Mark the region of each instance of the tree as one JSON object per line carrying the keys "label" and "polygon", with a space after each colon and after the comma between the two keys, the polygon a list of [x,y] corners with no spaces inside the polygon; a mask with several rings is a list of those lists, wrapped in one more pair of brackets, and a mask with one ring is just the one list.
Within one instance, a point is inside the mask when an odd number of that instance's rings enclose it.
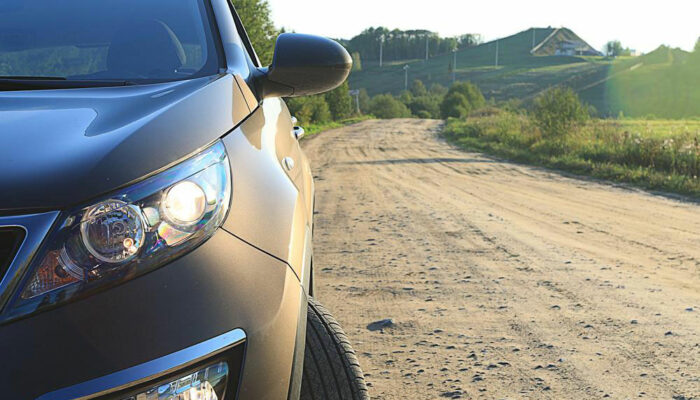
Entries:
{"label": "tree", "polygon": [[426,40],[429,44],[429,57],[447,54],[456,48],[461,49],[473,46],[480,42],[480,36],[471,34],[449,38],[444,38],[433,32],[425,30],[410,30],[404,31],[396,29],[392,30],[382,27],[371,27],[349,40],[341,41],[351,53],[358,52],[364,61],[379,61],[379,48],[383,37],[383,53],[384,61],[389,61],[413,59],[424,59],[426,49]]}
{"label": "tree", "polygon": [[411,116],[410,110],[400,101],[389,94],[382,95],[378,95],[373,98],[371,102],[371,109],[373,114],[378,118],[384,119],[399,118],[406,118]]}
{"label": "tree", "polygon": [[353,52],[351,56],[353,61],[352,70],[353,72],[357,72],[362,71],[362,65],[361,56],[359,52]]}
{"label": "tree", "polygon": [[288,99],[286,102],[290,112],[293,115],[298,119],[301,124],[321,123],[330,121],[332,117],[329,107],[323,95],[318,95],[316,96],[301,97]]}
{"label": "tree", "polygon": [[263,65],[269,65],[272,60],[276,37],[279,35],[280,31],[276,29],[272,21],[271,16],[270,8],[267,0],[235,0],[235,8],[244,26],[254,48]]}
{"label": "tree", "polygon": [[352,114],[354,109],[353,105],[353,101],[349,93],[349,87],[347,81],[337,88],[329,92],[324,95],[333,119],[334,120],[339,120],[347,118]]}
{"label": "tree", "polygon": [[563,88],[559,87],[548,90],[535,99],[533,111],[535,122],[544,136],[551,136],[564,135],[587,121],[590,117],[588,108],[580,100],[577,94],[570,88]]}
{"label": "tree", "polygon": [[609,41],[605,46],[605,51],[606,55],[610,57],[627,56],[631,55],[631,49],[623,47],[620,41],[615,40],[613,41]]}

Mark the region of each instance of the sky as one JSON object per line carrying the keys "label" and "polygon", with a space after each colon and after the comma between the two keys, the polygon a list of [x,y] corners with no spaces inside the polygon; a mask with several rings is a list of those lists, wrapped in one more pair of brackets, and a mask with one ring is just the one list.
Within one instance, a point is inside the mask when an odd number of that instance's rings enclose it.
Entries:
{"label": "sky", "polygon": [[469,33],[481,33],[486,41],[510,35],[534,27],[566,27],[571,29],[595,48],[600,49],[610,40],[620,40],[624,46],[643,52],[650,52],[662,44],[692,50],[700,34],[700,0],[665,0],[661,1],[637,0],[587,0],[574,2],[563,0],[532,0],[528,1],[486,0],[423,0],[268,0],[272,10],[273,19],[276,25],[291,31],[348,39],[370,26],[384,26],[391,29],[428,29],[446,37]]}

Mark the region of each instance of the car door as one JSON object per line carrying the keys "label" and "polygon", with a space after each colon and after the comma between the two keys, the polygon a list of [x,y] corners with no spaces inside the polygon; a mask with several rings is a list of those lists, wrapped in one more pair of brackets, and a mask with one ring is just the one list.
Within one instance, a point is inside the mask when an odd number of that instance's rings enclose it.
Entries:
{"label": "car door", "polygon": [[311,241],[313,206],[313,184],[309,165],[294,134],[294,128],[289,110],[281,98],[262,99],[255,86],[255,74],[260,67],[260,63],[231,2],[214,0],[214,8],[226,6],[231,20],[226,21],[220,18],[222,10],[216,12],[227,63],[227,73],[236,81],[233,90],[240,91],[249,113],[238,127],[228,134],[224,140],[232,164],[233,188],[232,208],[223,228],[269,253],[287,262],[294,270],[305,288],[310,284]]}

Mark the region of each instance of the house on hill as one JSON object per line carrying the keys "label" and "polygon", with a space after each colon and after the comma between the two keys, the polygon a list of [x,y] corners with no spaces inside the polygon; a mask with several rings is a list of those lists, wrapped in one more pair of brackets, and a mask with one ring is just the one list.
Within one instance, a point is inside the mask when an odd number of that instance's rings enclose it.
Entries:
{"label": "house on hill", "polygon": [[592,47],[585,41],[568,28],[559,28],[554,30],[551,34],[531,50],[531,55],[548,56],[602,56],[603,54]]}
{"label": "house on hill", "polygon": [[591,54],[590,48],[585,42],[574,40],[563,40],[558,43],[555,51],[555,55],[573,56],[594,55],[598,54]]}

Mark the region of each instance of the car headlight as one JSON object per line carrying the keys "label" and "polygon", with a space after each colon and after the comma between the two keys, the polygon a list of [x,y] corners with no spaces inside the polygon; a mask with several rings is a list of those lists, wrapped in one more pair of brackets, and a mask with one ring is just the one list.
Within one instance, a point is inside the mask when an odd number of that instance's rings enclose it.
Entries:
{"label": "car headlight", "polygon": [[230,167],[223,143],[218,142],[201,153],[167,170],[103,198],[89,205],[62,213],[60,219],[32,263],[20,287],[7,308],[7,318],[23,315],[79,297],[104,287],[121,283],[148,272],[186,253],[210,238],[223,222],[229,207],[231,192]]}

